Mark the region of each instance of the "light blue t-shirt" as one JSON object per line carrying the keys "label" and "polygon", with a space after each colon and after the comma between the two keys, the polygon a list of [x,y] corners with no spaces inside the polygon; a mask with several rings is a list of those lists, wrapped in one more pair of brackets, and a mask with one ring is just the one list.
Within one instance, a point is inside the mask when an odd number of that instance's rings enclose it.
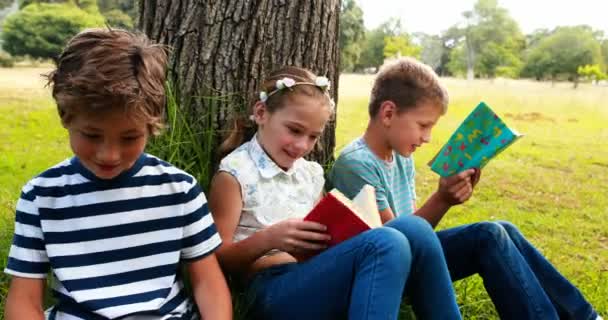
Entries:
{"label": "light blue t-shirt", "polygon": [[413,213],[416,207],[415,202],[416,198],[414,177],[415,173],[413,157],[405,157],[393,152],[393,161],[389,162],[378,158],[369,148],[361,136],[352,142],[344,148],[329,173],[329,185],[338,189],[348,197],[353,198],[366,183],[375,188],[378,208],[381,211],[390,207],[396,216]]}

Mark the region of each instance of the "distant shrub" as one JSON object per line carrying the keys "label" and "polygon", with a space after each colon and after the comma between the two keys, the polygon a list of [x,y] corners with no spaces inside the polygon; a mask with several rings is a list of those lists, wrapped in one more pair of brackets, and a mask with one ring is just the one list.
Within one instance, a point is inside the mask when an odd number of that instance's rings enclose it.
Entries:
{"label": "distant shrub", "polygon": [[126,29],[128,30],[133,29],[133,21],[129,15],[118,9],[114,9],[103,13],[107,24],[112,27]]}
{"label": "distant shrub", "polygon": [[92,14],[84,11],[72,3],[31,3],[18,12],[8,17],[5,21],[2,37],[3,41],[3,48],[9,53],[15,56],[29,55],[34,58],[49,58],[54,59],[61,51],[67,40],[85,28],[103,26],[104,20],[100,13]]}
{"label": "distant shrub", "polygon": [[15,62],[13,57],[9,54],[5,52],[0,50],[0,67],[8,68],[13,67]]}

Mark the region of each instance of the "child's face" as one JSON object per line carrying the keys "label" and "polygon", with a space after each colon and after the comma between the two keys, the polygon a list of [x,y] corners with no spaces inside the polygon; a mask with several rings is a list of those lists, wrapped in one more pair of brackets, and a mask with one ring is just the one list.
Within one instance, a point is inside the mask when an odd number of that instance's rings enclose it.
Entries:
{"label": "child's face", "polygon": [[69,123],[64,125],[68,130],[71,147],[74,153],[85,167],[101,179],[111,179],[132,167],[144,150],[149,134],[147,124],[141,121],[137,122],[133,120],[125,114],[120,112],[108,112],[101,115],[88,115],[80,114],[73,117]]}
{"label": "child's face", "polygon": [[388,120],[387,133],[388,142],[393,150],[403,156],[408,157],[419,147],[423,144],[430,142],[432,129],[442,114],[442,108],[432,103],[422,103],[415,107],[406,110],[400,113],[396,113]]}
{"label": "child's face", "polygon": [[313,148],[318,139],[321,135],[326,124],[330,117],[330,112],[326,102],[321,99],[303,96],[293,100],[286,106],[272,113],[268,112],[263,104],[258,104],[255,109],[256,123],[257,121],[260,142],[264,149],[268,154],[279,166],[285,170],[289,169],[295,161],[309,153]]}

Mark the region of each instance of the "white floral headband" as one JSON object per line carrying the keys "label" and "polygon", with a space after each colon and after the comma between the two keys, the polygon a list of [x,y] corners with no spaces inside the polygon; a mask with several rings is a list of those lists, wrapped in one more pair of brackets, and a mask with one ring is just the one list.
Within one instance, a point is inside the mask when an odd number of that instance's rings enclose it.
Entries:
{"label": "white floral headband", "polygon": [[314,82],[296,82],[293,78],[285,77],[276,81],[275,88],[274,90],[269,92],[263,91],[259,92],[259,97],[261,102],[266,102],[269,97],[278,92],[286,88],[291,88],[297,85],[312,85],[317,87],[321,89],[325,92],[329,91],[331,84],[328,78],[323,76],[319,76],[315,78]]}

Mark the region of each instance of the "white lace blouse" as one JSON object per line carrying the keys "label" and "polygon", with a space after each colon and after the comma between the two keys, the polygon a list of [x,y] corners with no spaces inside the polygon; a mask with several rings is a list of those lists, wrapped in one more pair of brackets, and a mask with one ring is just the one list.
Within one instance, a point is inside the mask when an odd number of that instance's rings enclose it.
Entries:
{"label": "white lace blouse", "polygon": [[240,241],[250,236],[257,231],[265,227],[289,218],[303,218],[311,209],[320,196],[324,186],[324,179],[322,167],[318,163],[299,158],[287,172],[282,169],[266,154],[255,137],[232,152],[221,161],[219,171],[226,172],[234,176],[240,185],[243,204],[241,216],[234,234],[233,241]]}

